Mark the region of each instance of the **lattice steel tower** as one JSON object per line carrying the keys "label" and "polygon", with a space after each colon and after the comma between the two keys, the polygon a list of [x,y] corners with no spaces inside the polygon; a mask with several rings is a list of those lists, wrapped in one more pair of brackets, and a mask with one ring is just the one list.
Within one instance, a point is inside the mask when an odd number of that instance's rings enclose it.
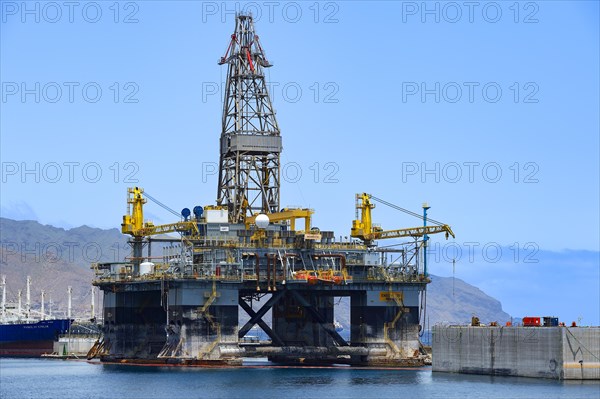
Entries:
{"label": "lattice steel tower", "polygon": [[228,63],[228,73],[224,97],[222,124],[219,181],[217,204],[229,206],[229,222],[236,223],[244,222],[245,217],[261,212],[270,213],[279,211],[280,193],[280,154],[282,150],[282,143],[280,133],[265,81],[264,69],[271,66],[266,57],[255,31],[252,17],[247,15],[238,15],[236,19],[236,28],[224,57],[220,60],[219,65]]}

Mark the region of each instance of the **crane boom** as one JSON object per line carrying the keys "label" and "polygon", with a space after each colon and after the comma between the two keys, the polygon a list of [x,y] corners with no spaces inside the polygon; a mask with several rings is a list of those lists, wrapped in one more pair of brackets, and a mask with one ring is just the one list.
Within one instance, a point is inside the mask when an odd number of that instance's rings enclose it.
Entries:
{"label": "crane boom", "polygon": [[450,236],[455,237],[455,236],[449,225],[443,225],[439,226],[435,226],[417,227],[383,231],[375,232],[366,238],[375,239],[386,239],[390,238],[413,237],[420,237],[429,234],[433,234],[445,232],[446,234],[446,239]]}
{"label": "crane boom", "polygon": [[[383,239],[407,237],[423,237],[429,234],[446,233],[446,239],[450,236],[455,237],[455,236],[450,226],[446,224],[433,225],[392,230],[383,230],[380,226],[373,225],[371,211],[376,206],[371,200],[372,196],[366,193],[356,194],[356,218],[353,222],[351,232],[351,236],[363,240],[367,245],[371,245],[374,240]],[[381,200],[377,200],[387,205],[392,205]],[[398,207],[392,206],[396,209],[403,209]]]}
{"label": "crane boom", "polygon": [[132,235],[139,236],[148,236],[152,235],[165,234],[173,232],[183,232],[194,231],[196,236],[198,233],[197,223],[194,221],[183,221],[174,223],[158,225],[154,225],[151,223],[145,223],[145,225],[142,229],[134,230]]}

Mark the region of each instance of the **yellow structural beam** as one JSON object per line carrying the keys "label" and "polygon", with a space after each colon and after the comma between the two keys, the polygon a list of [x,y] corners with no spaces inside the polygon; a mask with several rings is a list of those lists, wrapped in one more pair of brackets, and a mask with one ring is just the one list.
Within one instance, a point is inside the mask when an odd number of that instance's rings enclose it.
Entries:
{"label": "yellow structural beam", "polygon": [[[269,218],[270,222],[278,222],[287,220],[290,221],[290,229],[295,232],[295,223],[296,219],[304,219],[305,223],[304,231],[310,231],[311,221],[311,215],[315,212],[311,209],[285,208],[278,212],[266,214]],[[255,223],[256,216],[259,215],[255,215],[250,217],[246,217],[245,222],[246,228],[249,229],[251,225]]]}

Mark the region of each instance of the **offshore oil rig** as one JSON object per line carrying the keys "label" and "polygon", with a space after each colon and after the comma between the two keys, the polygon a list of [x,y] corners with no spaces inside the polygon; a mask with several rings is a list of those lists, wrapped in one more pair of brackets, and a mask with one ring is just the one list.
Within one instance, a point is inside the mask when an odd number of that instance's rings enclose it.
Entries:
{"label": "offshore oil rig", "polygon": [[[282,139],[265,81],[264,68],[271,67],[256,33],[251,15],[237,15],[235,29],[226,52],[218,64],[228,64],[220,143],[220,167],[216,204],[182,209],[179,222],[159,226],[144,220],[144,205],[151,196],[138,187],[128,189],[128,213],[123,217],[122,232],[131,236],[132,255],[123,262],[94,264],[95,276],[93,283],[104,292],[103,335],[88,355],[110,362],[198,365],[241,364],[244,357],[264,357],[283,364],[346,364],[366,366],[416,366],[424,364],[425,354],[419,339],[422,321],[421,312],[427,284],[426,248],[429,234],[442,233],[454,236],[450,226],[427,218],[427,205],[423,205],[423,214],[408,213],[423,219],[423,226],[387,231],[371,222],[374,201],[405,210],[366,193],[356,196],[356,216],[351,229],[352,240],[336,241],[333,231],[321,231],[311,226],[313,210],[304,208],[280,208],[280,158]],[[334,301],[336,297],[350,297],[350,340],[344,339],[334,327]],[[407,237],[409,242],[395,248],[377,248],[377,239]],[[244,338],[257,324],[270,340],[249,344]],[[240,306],[250,319],[241,327],[238,315]],[[178,232],[179,238],[162,235]],[[164,253],[153,257],[157,247]],[[271,321],[264,320],[270,309]]]}

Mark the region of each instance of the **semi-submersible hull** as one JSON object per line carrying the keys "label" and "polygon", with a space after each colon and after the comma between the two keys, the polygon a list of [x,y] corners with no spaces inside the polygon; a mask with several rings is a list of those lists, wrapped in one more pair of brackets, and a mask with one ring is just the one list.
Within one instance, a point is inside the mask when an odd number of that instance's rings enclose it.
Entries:
{"label": "semi-submersible hull", "polygon": [[[274,362],[401,366],[422,365],[425,359],[419,339],[419,302],[429,279],[409,266],[387,265],[387,253],[372,251],[357,243],[332,243],[332,233],[323,232],[310,239],[271,225],[262,245],[252,246],[245,243],[252,233],[243,226],[207,222],[199,226],[204,230],[218,232],[219,237],[189,243],[192,258],[181,255],[181,247],[166,249],[167,254],[179,251],[179,255],[165,255],[163,263],[141,264],[142,273],[132,264],[97,264],[95,284],[104,292],[104,336],[90,355],[99,355],[103,361],[116,361],[183,364],[241,364],[242,357],[267,357]],[[334,327],[334,302],[337,297],[350,297],[350,341],[341,337]],[[243,338],[255,324],[261,327],[270,338],[270,342],[247,344]],[[250,320],[242,326],[238,316],[240,307],[247,312]],[[264,317],[270,309],[271,322]],[[153,239],[148,245],[156,245]]]}
{"label": "semi-submersible hull", "polygon": [[[352,222],[351,239],[335,241],[333,232],[318,230],[311,225],[312,209],[280,208],[280,158],[282,139],[265,81],[264,68],[270,67],[250,15],[237,15],[235,30],[225,54],[219,63],[228,65],[220,143],[220,160],[217,205],[182,209],[180,222],[158,226],[144,220],[143,205],[147,198],[163,206],[140,188],[129,188],[129,211],[123,218],[122,232],[131,236],[132,254],[125,263],[97,264],[95,284],[104,292],[104,334],[89,354],[110,361],[192,364],[240,364],[243,357],[258,356],[284,363],[338,363],[399,366],[423,364],[425,357],[419,341],[420,303],[428,283],[425,252],[428,234],[444,232],[453,235],[449,226],[433,221],[437,226],[426,226],[428,205],[423,206],[423,227],[386,231],[371,222],[372,199],[400,210],[404,210],[364,193],[356,197],[356,219]],[[336,297],[350,297],[350,340],[343,339],[334,327],[334,301]],[[392,249],[377,249],[376,239],[408,237],[410,244]],[[264,329],[270,342],[246,343],[243,339],[255,324]],[[156,235],[175,232],[181,233],[181,239],[151,239]],[[241,326],[238,313],[240,306],[251,319]],[[152,246],[163,245],[163,256],[153,257]],[[304,221],[302,228],[296,229],[297,218]]]}

